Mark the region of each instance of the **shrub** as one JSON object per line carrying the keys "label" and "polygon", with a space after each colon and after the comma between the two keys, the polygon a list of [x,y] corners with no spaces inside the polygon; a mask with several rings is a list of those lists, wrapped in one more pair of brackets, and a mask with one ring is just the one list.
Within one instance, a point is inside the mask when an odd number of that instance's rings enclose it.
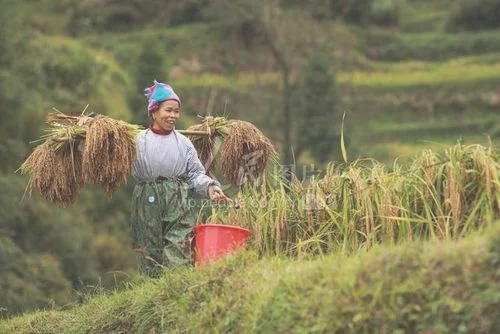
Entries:
{"label": "shrub", "polygon": [[131,0],[126,0],[118,2],[113,0],[103,0],[99,1],[91,0],[84,0],[74,4],[67,4],[68,8],[71,8],[71,16],[67,28],[74,35],[83,34],[96,31],[100,32],[105,31],[121,31],[133,29],[134,27],[152,24],[172,25],[172,26],[196,22],[203,20],[203,11],[208,5],[208,0],[189,0],[174,2],[167,2],[156,0],[147,1]]}
{"label": "shrub", "polygon": [[341,18],[348,22],[359,24],[373,24],[386,26],[399,25],[401,0],[332,0],[330,2],[331,18]]}
{"label": "shrub", "polygon": [[447,31],[475,31],[500,28],[500,0],[460,0],[456,2],[455,6],[451,12],[447,24]]}
{"label": "shrub", "polygon": [[500,35],[495,31],[479,33],[469,33],[451,34],[436,33],[424,34],[407,34],[403,36],[396,36],[385,33],[373,32],[369,32],[366,37],[367,46],[369,58],[386,61],[398,61],[410,59],[416,60],[435,61],[440,61],[463,56],[491,53],[500,51]]}
{"label": "shrub", "polygon": [[371,8],[370,15],[370,22],[378,25],[387,26],[394,26],[399,25],[400,18],[401,0],[378,0],[373,3]]}
{"label": "shrub", "polygon": [[0,260],[0,291],[6,292],[0,299],[0,317],[7,316],[40,308],[59,306],[77,302],[75,290],[80,290],[90,284],[102,283],[106,287],[112,287],[128,275],[134,273],[135,260],[133,250],[129,247],[127,218],[123,211],[125,199],[120,199],[120,193],[110,201],[106,201],[102,192],[96,193],[87,188],[80,204],[70,208],[58,208],[41,200],[38,196],[22,200],[26,179],[20,176],[0,173]]}
{"label": "shrub", "polygon": [[331,0],[330,3],[330,7],[333,18],[341,18],[349,22],[356,23],[360,24],[368,22],[370,17],[373,0]]}
{"label": "shrub", "polygon": [[129,75],[123,71],[112,56],[89,48],[80,42],[62,37],[42,37],[36,41],[38,56],[38,66],[40,78],[44,83],[47,94],[51,98],[50,102],[63,112],[71,113],[80,112],[85,106],[85,102],[90,105],[89,111],[93,111],[113,117],[126,120],[130,119],[131,112],[127,103],[126,93],[132,90],[131,81]]}
{"label": "shrub", "polygon": [[300,133],[298,140],[297,151],[298,155],[303,149],[308,148],[315,161],[323,164],[335,157],[340,159],[339,150],[339,138],[338,131],[332,130],[332,124],[339,121],[339,103],[335,75],[332,70],[328,57],[325,51],[318,51],[310,60],[299,86],[296,96],[300,97],[300,101],[296,104],[300,108],[297,112],[297,117],[304,121],[300,123],[300,128],[306,128],[310,131],[301,131],[297,128],[297,133]]}

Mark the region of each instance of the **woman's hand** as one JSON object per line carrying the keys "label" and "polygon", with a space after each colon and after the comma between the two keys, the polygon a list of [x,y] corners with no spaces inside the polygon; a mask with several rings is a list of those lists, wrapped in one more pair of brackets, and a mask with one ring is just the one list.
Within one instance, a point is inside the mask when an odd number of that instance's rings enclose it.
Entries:
{"label": "woman's hand", "polygon": [[209,185],[208,192],[209,198],[210,200],[226,202],[232,202],[232,200],[224,194],[220,187],[216,185],[211,185],[210,187]]}

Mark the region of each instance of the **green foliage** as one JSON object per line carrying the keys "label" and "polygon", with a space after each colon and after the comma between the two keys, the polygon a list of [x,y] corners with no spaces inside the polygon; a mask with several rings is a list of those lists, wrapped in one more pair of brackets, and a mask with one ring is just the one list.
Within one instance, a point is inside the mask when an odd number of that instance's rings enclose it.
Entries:
{"label": "green foliage", "polygon": [[89,110],[121,119],[128,120],[131,115],[126,96],[131,90],[131,81],[129,77],[116,63],[111,56],[99,51],[90,49],[77,41],[62,37],[44,37],[37,40],[37,44],[39,56],[40,79],[45,81],[45,89],[51,98],[51,104],[66,113],[72,114],[81,112],[87,103],[91,105]]}
{"label": "green foliage", "polygon": [[298,151],[307,150],[310,152],[314,160],[322,164],[339,157],[340,142],[339,133],[340,127],[335,125],[340,121],[338,92],[336,87],[335,76],[331,68],[330,61],[325,52],[318,51],[310,60],[301,82],[295,90],[294,95],[297,101],[299,110],[295,111],[296,115],[295,119],[299,127],[296,130],[296,134],[299,145]]}
{"label": "green foliage", "polygon": [[127,74],[122,71],[109,55],[89,49],[80,43],[61,37],[45,37],[34,34],[22,24],[15,11],[18,7],[5,6],[7,11],[1,13],[5,18],[6,29],[0,33],[0,47],[7,52],[2,52],[0,75],[0,156],[5,157],[10,156],[0,168],[6,170],[14,170],[21,162],[21,158],[26,155],[26,143],[39,137],[46,113],[51,111],[50,107],[56,107],[67,113],[80,113],[87,104],[91,104],[91,110],[127,120],[131,117],[126,97],[130,89],[130,81]]}
{"label": "green foliage", "polygon": [[299,1],[282,1],[281,6],[286,7],[295,7],[310,12],[315,19],[322,21],[327,20],[342,20],[346,22],[362,25],[371,24],[386,26],[399,25],[400,12],[401,6],[404,0],[322,0],[306,3]]}
{"label": "green foliage", "polygon": [[0,286],[0,291],[5,293],[2,297],[0,304],[1,309],[8,314],[14,314],[39,308],[48,308],[57,305],[63,305],[72,302],[72,297],[71,284],[67,279],[61,269],[61,265],[57,258],[48,252],[44,253],[25,253],[11,238],[4,236],[0,236],[0,277],[1,281]]}
{"label": "green foliage", "polygon": [[382,26],[395,26],[399,25],[400,21],[400,15],[401,7],[403,0],[375,0],[372,5],[369,19],[371,23]]}
{"label": "green foliage", "polygon": [[[92,284],[100,279],[109,285],[114,283],[106,273],[112,270],[133,272],[133,263],[125,228],[115,228],[112,237],[110,231],[94,229],[93,222],[81,208],[59,209],[44,202],[38,197],[22,200],[26,179],[12,175],[32,149],[28,142],[39,137],[45,114],[50,111],[49,106],[55,106],[68,113],[79,113],[88,102],[96,111],[124,119],[129,117],[125,93],[129,88],[128,78],[116,64],[103,53],[90,50],[79,43],[62,38],[47,38],[30,34],[16,17],[8,12],[1,12],[5,17],[4,23],[11,27],[2,32],[11,35],[1,40],[5,67],[1,66],[0,93],[1,108],[0,137],[0,169],[6,173],[0,175],[0,250],[0,271],[1,291],[7,291],[0,301],[0,308],[4,308],[4,314],[13,314],[30,310],[65,305],[76,301],[75,289],[79,289],[85,284]],[[119,227],[118,222],[129,218],[117,215],[113,218],[108,218],[108,229]],[[96,196],[91,196],[82,206],[92,204]],[[105,200],[100,202],[104,211],[109,210]],[[103,221],[103,215],[94,219],[96,224]],[[35,58],[21,55],[36,55]],[[97,238],[92,234],[99,231]],[[118,280],[124,279],[122,274]]]}
{"label": "green foliage", "polygon": [[136,84],[136,94],[131,94],[130,103],[134,112],[134,117],[135,123],[143,124],[146,117],[147,102],[143,93],[145,88],[149,87],[153,84],[153,80],[157,80],[161,82],[168,82],[168,72],[166,68],[165,57],[165,47],[153,39],[146,39],[141,46],[141,52],[137,58],[134,76]]}
{"label": "green foliage", "polygon": [[368,22],[370,17],[372,4],[374,3],[374,0],[331,0],[330,5],[331,11],[333,18],[340,18],[345,20],[349,22],[361,24]]}
{"label": "green foliage", "polygon": [[206,0],[189,0],[183,1],[176,2],[168,6],[169,18],[169,24],[173,26],[192,23],[202,21],[205,19],[204,14],[204,10],[210,5],[210,1]]}
{"label": "green foliage", "polygon": [[92,0],[87,0],[74,3],[69,3],[65,6],[60,7],[70,9],[72,14],[67,27],[68,31],[74,36],[96,32],[113,31],[129,31],[136,28],[154,24],[173,26],[196,22],[204,20],[203,10],[209,5],[209,1],[205,0],[189,0],[173,2],[167,2],[159,0],[142,1],[138,0],[129,0],[117,2],[110,0],[105,0],[97,2]]}
{"label": "green foliage", "polygon": [[[72,299],[72,282],[64,273],[64,261],[68,265],[75,264],[87,275],[91,274],[91,270],[84,262],[80,264],[75,257],[75,253],[88,251],[78,248],[79,241],[85,238],[89,239],[90,235],[82,235],[79,223],[74,221],[73,217],[62,217],[43,203],[25,202],[20,202],[23,192],[24,178],[0,175],[0,183],[2,190],[0,203],[2,207],[0,211],[0,253],[0,269],[2,286],[1,290],[6,292],[6,297],[1,299],[0,306],[6,309],[8,314],[11,314],[40,307],[47,307],[53,304],[59,305],[69,303]],[[59,232],[69,232],[64,226],[78,230],[71,237],[79,236],[77,239],[69,239],[70,235],[60,239]],[[75,287],[79,282],[77,277],[75,277]]]}
{"label": "green foliage", "polygon": [[119,293],[109,293],[90,300],[87,304],[65,311],[38,312],[0,323],[0,331],[5,333],[60,332],[76,333],[83,332],[127,332],[138,333],[161,332],[179,332],[298,333],[315,331],[332,333],[343,332],[459,332],[490,333],[500,326],[499,270],[491,264],[496,255],[491,245],[498,242],[499,229],[493,228],[480,235],[458,242],[414,243],[397,247],[387,247],[349,257],[338,254],[327,256],[315,261],[295,261],[273,258],[258,259],[253,253],[241,253],[207,267],[180,269],[167,272],[160,279],[139,281],[130,284],[130,290]]}
{"label": "green foliage", "polygon": [[35,67],[36,61],[35,57],[20,57],[20,55],[36,53],[32,42],[33,34],[22,22],[20,6],[12,6],[9,1],[0,0],[0,21],[2,25],[0,32],[0,47],[2,51],[0,55],[0,157],[3,161],[0,165],[0,170],[14,170],[26,151],[25,141],[29,140],[34,132],[38,133],[41,114],[36,108],[40,106],[41,93],[38,89],[42,86],[37,80],[38,72]]}
{"label": "green foliage", "polygon": [[393,90],[409,87],[447,85],[451,85],[455,87],[473,85],[473,86],[484,85],[485,87],[494,86],[500,76],[500,62],[489,64],[470,64],[464,65],[465,59],[457,59],[448,62],[444,62],[439,66],[426,66],[422,64],[409,62],[400,64],[390,68],[386,67],[371,72],[359,71],[344,74],[339,77],[340,83],[348,83],[360,87],[372,87],[373,89],[384,90],[384,87],[392,87]]}
{"label": "green foliage", "polygon": [[[125,228],[117,223],[122,219],[128,219],[111,212],[114,216],[115,221],[105,220],[103,214],[94,224],[83,208],[61,209],[48,204],[37,197],[22,200],[26,179],[18,176],[0,174],[0,248],[0,277],[1,291],[6,291],[8,295],[0,300],[0,308],[5,308],[8,315],[39,308],[60,306],[76,301],[74,290],[86,284],[95,284],[106,273],[113,270],[133,272],[134,261],[130,253],[129,240]],[[110,232],[112,226],[116,226],[116,231]],[[116,283],[111,281],[107,285]],[[124,278],[120,275],[119,280]]]}
{"label": "green foliage", "polygon": [[466,33],[454,34],[432,33],[397,35],[388,32],[370,31],[365,34],[366,48],[366,53],[372,58],[384,61],[419,60],[432,61],[441,61],[463,56],[485,54],[500,51],[500,34],[496,31],[480,33]]}
{"label": "green foliage", "polygon": [[455,2],[453,9],[450,14],[447,24],[447,30],[455,32],[460,31],[476,31],[481,30],[496,29],[500,28],[500,0],[460,0]]}
{"label": "green foliage", "polygon": [[161,9],[159,1],[138,1],[134,0],[122,1],[119,3],[107,0],[97,2],[89,0],[83,1],[68,1],[67,4],[61,6],[61,8],[70,11],[71,15],[67,27],[68,31],[74,36],[93,32],[130,30],[140,24],[145,24],[148,20],[148,15],[159,15]]}

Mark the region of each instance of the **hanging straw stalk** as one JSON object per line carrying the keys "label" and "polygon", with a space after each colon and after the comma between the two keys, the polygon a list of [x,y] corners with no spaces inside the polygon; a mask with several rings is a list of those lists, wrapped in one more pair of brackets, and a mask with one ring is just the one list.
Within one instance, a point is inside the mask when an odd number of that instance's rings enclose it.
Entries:
{"label": "hanging straw stalk", "polygon": [[218,117],[208,116],[204,118],[200,124],[196,124],[181,132],[185,134],[192,142],[198,154],[198,155],[208,174],[212,174],[213,171],[217,163],[216,158],[217,154],[224,139],[224,137],[228,135],[230,131],[229,123],[227,119],[223,117]]}
{"label": "hanging straw stalk", "polygon": [[263,174],[269,159],[276,159],[277,154],[269,139],[263,135],[261,131],[252,124],[248,122],[235,120],[231,122],[230,126],[231,130],[224,140],[220,153],[222,164],[221,168],[224,176],[235,186],[240,186],[247,180],[252,181],[258,178]]}
{"label": "hanging straw stalk", "polygon": [[244,121],[229,121],[223,117],[216,117],[208,116],[203,119],[202,123],[192,126],[181,132],[187,135],[192,142],[196,149],[199,157],[210,175],[218,164],[225,178],[227,178],[234,186],[240,186],[248,179],[254,180],[262,175],[266,167],[270,157],[276,159],[277,153],[268,138],[263,135],[261,131],[252,124]]}
{"label": "hanging straw stalk", "polygon": [[122,121],[117,121],[111,118],[100,115],[90,122],[87,127],[85,147],[83,154],[83,167],[85,180],[91,180],[101,185],[110,196],[117,189],[120,184],[126,182],[129,174],[131,165],[136,156],[136,145],[135,138],[139,127]]}
{"label": "hanging straw stalk", "polygon": [[74,203],[81,188],[87,180],[91,180],[103,186],[110,196],[122,182],[126,182],[130,169],[131,164],[136,154],[136,137],[139,127],[104,116],[91,117],[87,116],[69,116],[59,112],[48,115],[47,120],[49,127],[46,135],[42,136],[40,141],[45,141],[37,147],[20,168],[22,174],[30,173],[30,178],[26,191],[31,196],[33,189],[37,189],[46,200],[64,206]]}
{"label": "hanging straw stalk", "polygon": [[41,140],[46,140],[43,144],[39,145],[27,159],[20,168],[22,174],[29,173],[30,177],[26,190],[30,197],[34,188],[38,189],[43,198],[51,202],[65,206],[74,203],[78,195],[80,189],[84,183],[82,169],[82,154],[80,149],[84,136],[84,132],[82,127],[74,125],[63,126],[57,125],[49,129],[47,135],[42,136]]}

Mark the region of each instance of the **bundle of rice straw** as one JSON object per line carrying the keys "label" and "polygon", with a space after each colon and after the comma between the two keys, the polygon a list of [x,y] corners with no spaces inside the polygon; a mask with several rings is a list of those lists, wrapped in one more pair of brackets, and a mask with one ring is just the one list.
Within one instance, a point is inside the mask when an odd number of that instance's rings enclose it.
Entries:
{"label": "bundle of rice straw", "polygon": [[221,169],[224,176],[235,186],[242,186],[246,180],[252,181],[260,177],[264,172],[270,158],[276,161],[277,157],[277,152],[268,138],[262,134],[262,132],[249,122],[236,120],[230,122],[230,133],[225,137],[222,145],[220,154],[222,163]]}
{"label": "bundle of rice straw", "polygon": [[26,190],[30,196],[33,189],[37,189],[46,200],[64,206],[74,203],[78,195],[80,189],[86,181],[91,180],[103,186],[109,197],[122,182],[126,182],[130,169],[131,164],[136,154],[136,137],[139,127],[122,121],[118,121],[105,116],[90,117],[86,116],[67,116],[60,112],[48,116],[46,121],[49,125],[48,134],[43,136],[40,140],[45,142],[39,145],[20,167],[21,174],[30,173],[30,178]]}
{"label": "bundle of rice straw", "polygon": [[235,186],[240,186],[249,178],[253,180],[259,178],[263,173],[270,158],[277,160],[277,153],[270,141],[263,133],[252,124],[248,122],[236,120],[229,121],[223,117],[218,117],[206,116],[200,124],[194,125],[183,131],[193,143],[198,153],[200,159],[204,165],[209,175],[212,174],[214,168],[219,165],[224,177]]}
{"label": "bundle of rice straw", "polygon": [[216,156],[222,144],[224,137],[228,135],[230,131],[229,122],[225,117],[220,117],[206,116],[200,124],[193,125],[186,130],[181,132],[186,134],[193,144],[198,154],[199,158],[206,170],[207,174],[211,175],[216,165]]}
{"label": "bundle of rice straw", "polygon": [[106,116],[99,115],[87,125],[85,147],[83,154],[83,167],[85,179],[93,181],[101,185],[105,189],[110,197],[120,184],[126,182],[129,174],[131,165],[136,156],[136,143],[135,138],[137,133],[138,127],[122,121],[115,120]]}
{"label": "bundle of rice straw", "polygon": [[33,189],[38,189],[43,198],[51,202],[65,206],[74,203],[84,182],[82,170],[82,153],[79,147],[83,138],[83,128],[75,125],[64,127],[55,127],[50,129],[45,142],[38,146],[22,165],[20,169],[22,173],[29,173],[31,176],[25,191],[31,196]]}

